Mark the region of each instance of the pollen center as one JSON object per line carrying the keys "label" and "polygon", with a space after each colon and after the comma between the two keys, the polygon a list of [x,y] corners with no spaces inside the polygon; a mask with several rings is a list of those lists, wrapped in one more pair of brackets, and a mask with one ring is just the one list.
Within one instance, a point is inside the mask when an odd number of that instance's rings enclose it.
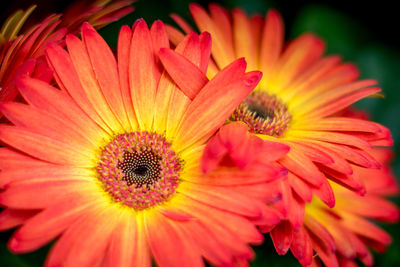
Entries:
{"label": "pollen center", "polygon": [[236,121],[240,121],[245,122],[248,126],[250,131],[257,134],[263,134],[278,137],[283,135],[288,128],[292,118],[288,110],[287,106],[274,95],[271,95],[266,92],[260,91],[254,91],[242,102],[232,115],[230,119]]}
{"label": "pollen center", "polygon": [[156,133],[142,132],[135,132],[131,133],[123,134],[117,136],[103,148],[96,170],[105,191],[110,194],[114,201],[124,204],[137,210],[142,210],[161,203],[165,201],[176,192],[176,188],[178,187],[180,171],[183,163],[171,148],[171,144],[165,140],[163,136]]}

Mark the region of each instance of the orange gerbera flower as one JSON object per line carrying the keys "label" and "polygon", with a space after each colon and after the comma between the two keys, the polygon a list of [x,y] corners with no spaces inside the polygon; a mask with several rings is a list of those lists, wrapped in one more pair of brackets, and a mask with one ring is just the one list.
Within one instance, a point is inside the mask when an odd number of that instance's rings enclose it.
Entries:
{"label": "orange gerbera flower", "polygon": [[[314,198],[311,203],[306,204],[304,227],[294,234],[291,246],[291,251],[303,266],[311,265],[322,260],[326,266],[352,266],[354,260],[358,258],[367,266],[373,265],[373,258],[367,247],[368,245],[381,253],[391,241],[390,235],[367,219],[372,219],[385,222],[396,222],[399,218],[399,211],[397,207],[384,198],[398,194],[398,186],[388,164],[391,155],[390,151],[382,149],[374,149],[371,153],[384,166],[379,170],[370,170],[353,166],[354,171],[360,176],[366,186],[367,192],[366,196],[361,196],[338,185],[332,184],[336,199],[336,207],[329,209],[318,199]],[[314,250],[317,257],[313,257]]]}
{"label": "orange gerbera flower", "polygon": [[[286,219],[270,233],[279,254],[285,254],[290,246],[292,235],[303,223],[305,203],[310,202],[314,194],[330,207],[335,205],[334,195],[328,179],[362,195],[366,192],[363,182],[354,171],[352,164],[367,168],[379,168],[379,163],[368,153],[372,145],[392,145],[392,140],[389,130],[378,124],[368,121],[331,115],[364,97],[375,94],[380,91],[373,80],[357,81],[358,71],[353,65],[341,62],[338,56],[323,56],[324,44],[320,39],[311,34],[304,34],[283,47],[283,23],[279,14],[274,10],[269,11],[265,19],[260,16],[248,17],[241,9],[236,9],[231,13],[215,4],[210,5],[210,14],[197,4],[191,4],[190,10],[196,24],[201,31],[209,31],[213,39],[212,56],[214,60],[208,72],[208,77],[213,77],[215,72],[230,61],[240,57],[245,57],[251,70],[259,70],[263,72],[263,77],[257,87],[240,105],[230,117],[230,121],[241,121],[246,123],[253,134],[263,139],[282,143],[291,147],[289,153],[278,162],[289,170],[288,179],[281,181],[280,186],[283,193],[283,200],[274,205]],[[185,32],[193,31],[188,24],[176,15],[172,16]],[[169,33],[172,39],[176,41],[182,38],[182,33],[170,26]]]}
{"label": "orange gerbera flower", "polygon": [[[92,23],[99,28],[131,12],[134,8],[129,5],[134,1],[119,0],[112,3],[109,1],[79,1],[72,5],[66,12],[61,19],[61,15],[51,15],[38,24],[33,26],[27,31],[22,34],[18,34],[21,28],[36,6],[33,6],[25,11],[19,10],[9,17],[3,25],[0,34],[0,102],[12,100],[17,96],[18,92],[15,86],[15,77],[20,73],[27,73],[41,80],[48,81],[51,79],[52,75],[44,57],[44,49],[47,44],[51,42],[61,42],[67,32],[76,34],[83,22],[88,21]],[[80,12],[85,9],[84,13]]]}
{"label": "orange gerbera flower", "polygon": [[[269,218],[276,223],[280,220],[276,212],[251,196],[253,191],[268,187],[267,181],[279,175],[260,179],[260,173],[250,165],[241,171],[226,167],[219,167],[205,175],[200,169],[200,160],[205,143],[226,120],[238,105],[259,82],[262,73],[256,71],[245,73],[246,64],[243,59],[235,61],[209,81],[205,74],[210,55],[211,41],[209,34],[189,34],[177,47],[175,51],[169,49],[169,41],[163,24],[157,20],[149,30],[144,20],[137,20],[132,30],[126,26],[121,29],[118,42],[117,61],[106,43],[89,24],[83,24],[82,41],[72,35],[66,37],[67,53],[62,47],[52,44],[46,51],[47,58],[54,71],[59,90],[42,81],[23,75],[16,82],[27,104],[11,102],[1,104],[1,110],[14,125],[0,125],[0,139],[9,146],[0,149],[0,183],[5,189],[0,195],[0,204],[8,208],[0,216],[0,228],[5,229],[22,224],[10,240],[9,247],[13,252],[20,253],[35,250],[59,236],[46,261],[46,266],[92,266],[96,265],[123,266],[151,266],[152,257],[159,266],[203,266],[202,256],[215,265],[228,265],[236,258],[250,258],[253,252],[248,244],[260,243],[263,237],[250,220]],[[192,99],[186,97],[163,67],[170,73],[178,73],[187,78],[187,84],[197,95]],[[282,145],[282,156],[288,149]]]}

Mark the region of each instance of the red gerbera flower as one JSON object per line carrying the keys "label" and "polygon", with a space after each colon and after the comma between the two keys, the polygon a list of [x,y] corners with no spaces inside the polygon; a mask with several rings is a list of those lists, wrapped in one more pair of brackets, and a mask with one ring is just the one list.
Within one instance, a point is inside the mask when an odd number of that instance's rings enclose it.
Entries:
{"label": "red gerbera flower", "polygon": [[[0,183],[5,189],[0,195],[0,203],[8,208],[0,215],[1,229],[22,225],[15,233],[9,243],[10,250],[17,253],[33,251],[61,235],[47,258],[46,266],[91,266],[95,265],[124,266],[151,266],[152,257],[159,266],[203,266],[202,256],[215,265],[230,265],[235,258],[249,259],[253,253],[248,244],[259,243],[264,239],[250,220],[270,218],[275,223],[280,220],[278,214],[250,195],[268,186],[267,181],[279,177],[279,173],[263,176],[249,165],[241,171],[223,165],[205,174],[201,171],[200,162],[205,143],[226,120],[238,105],[258,83],[261,77],[259,71],[245,73],[246,64],[243,59],[233,62],[209,81],[205,74],[210,56],[211,42],[209,34],[189,34],[177,47],[175,51],[169,49],[169,41],[163,24],[158,21],[149,29],[143,20],[138,20],[132,30],[126,26],[121,29],[118,42],[117,61],[106,43],[89,24],[83,24],[82,41],[72,35],[66,37],[67,52],[59,46],[51,44],[46,51],[48,61],[54,71],[59,90],[42,81],[25,76],[18,79],[17,84],[28,105],[11,102],[1,104],[1,110],[14,126],[0,125],[0,139],[9,146],[0,149]],[[197,95],[193,98],[186,97],[178,88],[170,73],[191,78],[185,86]],[[281,145],[281,156],[288,150]]]}
{"label": "red gerbera flower", "polygon": [[79,1],[72,5],[66,12],[61,19],[61,15],[51,15],[38,24],[33,26],[22,34],[18,34],[21,28],[30,14],[34,10],[35,6],[31,7],[25,11],[19,10],[9,17],[3,25],[0,35],[0,102],[12,100],[17,96],[18,92],[15,86],[15,77],[20,73],[26,73],[34,77],[48,82],[52,77],[52,73],[48,66],[44,57],[44,49],[48,43],[53,42],[60,43],[67,32],[74,34],[78,32],[81,25],[84,21],[88,21],[92,23],[97,27],[101,27],[131,12],[134,9],[130,5],[132,1],[119,0],[112,3],[109,1]]}
{"label": "red gerbera flower", "polygon": [[[389,146],[393,143],[389,130],[383,126],[373,122],[340,116],[334,117],[332,115],[362,98],[375,94],[380,91],[374,80],[366,80],[358,81],[358,72],[355,66],[342,62],[339,56],[323,56],[324,42],[312,34],[304,34],[284,46],[284,27],[279,13],[274,10],[269,11],[265,19],[260,16],[248,17],[241,9],[236,9],[231,13],[217,5],[211,4],[208,12],[197,4],[191,4],[190,10],[196,24],[200,30],[210,32],[213,40],[212,54],[213,62],[208,72],[208,77],[213,77],[215,72],[236,58],[245,57],[251,70],[259,70],[263,72],[263,77],[255,90],[244,100],[230,117],[230,121],[241,121],[247,124],[250,132],[262,139],[281,143],[290,146],[290,152],[278,162],[289,170],[288,178],[279,183],[284,199],[274,205],[286,219],[270,232],[277,251],[281,255],[287,252],[293,239],[293,235],[303,224],[305,204],[311,201],[313,195],[317,196],[329,207],[333,207],[335,203],[334,193],[328,179],[361,195],[365,194],[366,189],[363,181],[354,170],[354,165],[374,169],[379,168],[379,164],[369,152],[373,145]],[[172,16],[185,32],[193,31],[188,24],[176,15]],[[182,38],[182,33],[170,26],[169,33],[172,39],[176,41]]]}

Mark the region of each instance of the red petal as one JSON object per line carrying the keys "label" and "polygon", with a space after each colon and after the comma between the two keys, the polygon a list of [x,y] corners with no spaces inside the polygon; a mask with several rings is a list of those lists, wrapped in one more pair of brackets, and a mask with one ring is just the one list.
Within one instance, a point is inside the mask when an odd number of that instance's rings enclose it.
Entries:
{"label": "red petal", "polygon": [[37,213],[37,211],[31,210],[24,210],[12,209],[8,208],[3,210],[0,214],[0,230],[3,231],[11,229],[22,224]]}
{"label": "red petal", "polygon": [[313,256],[313,249],[311,241],[309,236],[306,230],[303,227],[293,234],[293,238],[292,243],[290,248],[293,254],[299,261],[303,266],[307,266],[311,265],[312,260]]}
{"label": "red petal", "polygon": [[286,254],[290,247],[292,242],[293,234],[293,230],[290,222],[288,221],[283,221],[277,225],[271,232],[271,237],[273,241],[275,249],[279,255],[283,255]]}

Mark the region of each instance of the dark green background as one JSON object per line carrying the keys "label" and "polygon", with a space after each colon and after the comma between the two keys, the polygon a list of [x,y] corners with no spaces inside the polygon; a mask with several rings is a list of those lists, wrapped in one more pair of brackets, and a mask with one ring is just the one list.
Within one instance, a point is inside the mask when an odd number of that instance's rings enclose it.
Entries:
{"label": "dark green background", "polygon": [[[229,8],[240,6],[250,13],[255,13],[265,14],[266,10],[271,7],[277,8],[282,14],[285,21],[287,39],[293,38],[304,32],[308,31],[316,33],[326,40],[328,54],[339,54],[343,56],[344,60],[354,62],[358,65],[361,71],[362,78],[374,78],[378,80],[386,97],[382,99],[368,99],[360,101],[357,106],[369,111],[374,120],[383,124],[391,129],[395,143],[395,148],[398,154],[399,149],[400,123],[400,72],[400,44],[397,11],[389,1],[380,1],[370,5],[364,3],[363,7],[349,1],[274,1],[252,0],[222,0],[215,1]],[[180,0],[168,0],[164,1],[148,0],[142,0],[134,4],[136,11],[118,22],[104,28],[100,31],[111,46],[115,46],[119,29],[122,24],[131,25],[137,18],[144,17],[149,24],[157,18],[172,24],[168,15],[174,11],[189,20],[188,4],[194,1]],[[0,266],[41,266],[49,246],[31,254],[13,255],[6,249],[6,242],[12,232],[2,232],[0,236]],[[257,255],[251,266],[300,266],[290,253],[286,256],[277,256],[268,236],[264,245],[255,248]],[[375,256],[375,266],[400,266],[400,243],[399,224],[394,225],[381,225],[394,236],[394,241],[385,254]],[[55,10],[59,12],[69,1],[39,1],[39,7],[35,12],[37,18]],[[18,1],[4,6],[0,12],[1,22],[16,6],[26,8],[33,1]],[[393,166],[398,178],[400,174],[400,160],[394,159]],[[196,1],[204,6],[211,1]],[[399,198],[393,200],[399,205]]]}

